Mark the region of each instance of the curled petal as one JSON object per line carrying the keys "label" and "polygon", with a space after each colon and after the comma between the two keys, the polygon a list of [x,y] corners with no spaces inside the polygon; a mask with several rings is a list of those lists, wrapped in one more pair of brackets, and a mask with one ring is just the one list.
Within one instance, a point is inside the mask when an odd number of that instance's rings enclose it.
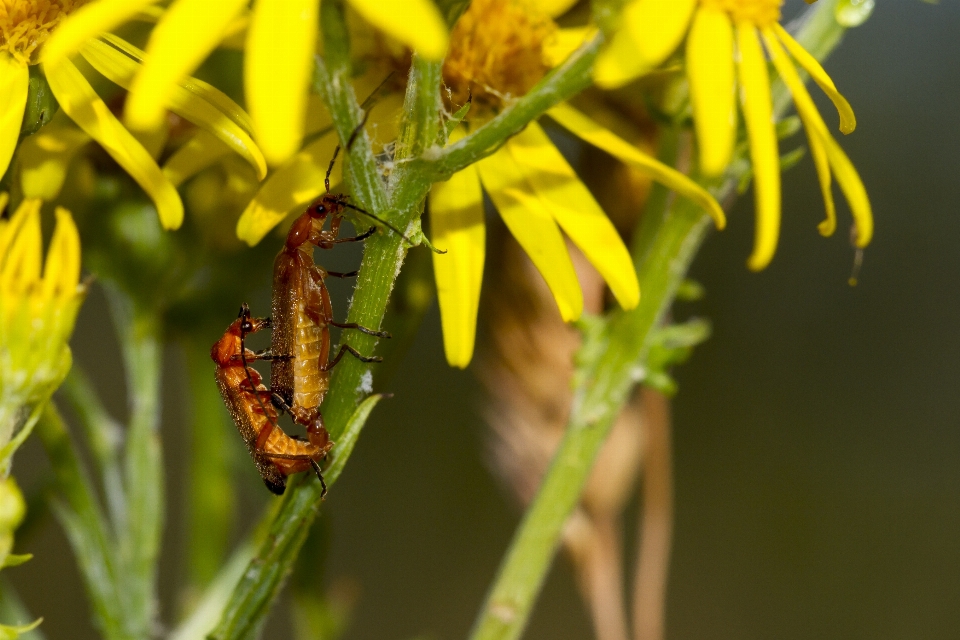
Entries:
{"label": "curled petal", "polygon": [[449,364],[463,369],[468,365],[473,355],[485,255],[485,236],[484,207],[479,175],[473,166],[451,176],[449,181],[434,184],[429,195],[431,236],[433,245],[448,253],[432,255],[442,323],[445,352]]}
{"label": "curled petal", "polygon": [[543,52],[544,63],[551,67],[559,66],[564,61],[582,44],[589,38],[593,37],[597,30],[595,26],[589,25],[588,26],[564,28],[558,29],[554,36],[544,43]]}
{"label": "curled petal", "polygon": [[74,122],[104,148],[144,190],[155,203],[162,225],[168,229],[179,228],[183,218],[183,205],[174,187],[163,175],[153,158],[111,112],[72,62],[65,60],[57,65],[44,65],[44,70],[49,84],[61,107]]}
{"label": "curled petal", "polygon": [[5,238],[0,256],[0,291],[18,293],[27,290],[40,280],[41,272],[42,242],[40,218],[41,200],[29,199],[22,202],[4,229]]}
{"label": "curled petal", "polygon": [[0,177],[6,172],[18,141],[27,99],[29,74],[27,66],[20,63],[11,56],[5,52],[0,52]]}
{"label": "curled petal", "polygon": [[774,255],[779,235],[781,198],[779,157],[772,110],[769,79],[766,62],[754,25],[747,23],[741,23],[736,26],[740,56],[739,70],[742,90],[742,105],[749,141],[751,163],[753,167],[756,216],[755,249],[747,262],[752,270],[761,270],[767,266]]}
{"label": "curled petal", "polygon": [[768,28],[761,31],[771,59],[778,73],[793,96],[797,111],[803,122],[825,204],[826,216],[817,229],[825,236],[832,235],[836,227],[836,217],[835,204],[832,191],[832,181],[828,156],[824,140],[829,134],[817,108],[792,64],[780,45],[774,33]]}
{"label": "curled petal", "polygon": [[528,6],[530,6],[531,10],[555,18],[563,14],[575,5],[578,0],[528,0]]}
{"label": "curled petal", "polygon": [[[240,107],[224,94],[210,85],[194,78],[185,78],[173,88],[166,106],[172,111],[210,132],[250,163],[257,173],[258,179],[265,177],[267,169],[263,155],[251,136],[249,119]],[[93,40],[82,47],[81,52],[84,57],[95,69],[113,82],[125,88],[130,87],[143,59],[144,52],[121,39],[108,34],[103,40]]]}
{"label": "curled petal", "polygon": [[248,31],[244,67],[244,81],[247,104],[255,127],[256,136],[270,165],[279,165],[298,151],[303,137],[309,85],[312,75],[318,23],[319,0],[256,0]]}
{"label": "curled petal", "polygon": [[586,142],[609,153],[626,164],[640,171],[697,203],[709,213],[720,230],[726,225],[723,209],[708,191],[682,173],[645,154],[629,143],[620,138],[568,104],[562,103],[548,110],[548,115],[566,129]]}
{"label": "curled petal", "polygon": [[124,114],[126,123],[132,128],[138,130],[153,129],[159,126],[164,116],[165,107],[180,80],[192,73],[217,45],[240,11],[246,4],[246,0],[221,0],[214,4],[206,0],[179,0],[170,6],[151,33],[144,58],[144,65],[131,84]]}
{"label": "curled petal", "polygon": [[521,132],[508,140],[506,145],[517,164],[521,167],[535,193],[566,234],[579,248],[602,276],[623,308],[632,309],[639,303],[640,291],[635,269],[628,251],[615,228],[594,198],[537,122],[532,122]]}
{"label": "curled petal", "polygon": [[[304,206],[323,192],[325,175],[339,139],[332,131],[309,144],[286,163],[270,175],[238,220],[236,232],[238,237],[252,246],[258,243],[268,232],[293,211]],[[331,179],[332,186],[340,181],[341,163],[335,163]]]}
{"label": "curled petal", "polygon": [[563,321],[573,321],[581,316],[583,308],[583,299],[581,289],[563,237],[549,210],[535,194],[522,167],[517,164],[509,150],[504,148],[476,164],[483,184],[508,228],[544,278],[557,303]]}
{"label": "curled petal", "polygon": [[55,65],[77,52],[89,40],[110,30],[135,16],[150,5],[154,4],[159,0],[96,0],[81,7],[69,16],[59,25],[50,38],[43,46],[42,61],[51,65]]}
{"label": "curled petal", "polygon": [[710,176],[722,175],[730,161],[736,137],[736,105],[733,27],[727,14],[717,9],[705,7],[696,12],[687,42],[687,67],[697,135],[700,147],[700,167],[704,174]]}
{"label": "curled petal", "polygon": [[774,23],[772,27],[777,36],[797,62],[810,74],[812,78],[831,100],[837,109],[840,119],[840,131],[845,134],[851,133],[856,128],[856,120],[855,115],[848,101],[840,94],[835,85],[820,63],[795,40],[781,25]]}
{"label": "curled petal", "polygon": [[173,153],[162,167],[163,173],[175,187],[179,187],[183,182],[212,165],[230,153],[230,149],[208,131],[200,130]]}
{"label": "curled petal", "polygon": [[445,23],[438,9],[431,0],[350,0],[351,6],[372,25],[409,46],[427,59],[438,61],[442,59],[448,47],[449,37]]}

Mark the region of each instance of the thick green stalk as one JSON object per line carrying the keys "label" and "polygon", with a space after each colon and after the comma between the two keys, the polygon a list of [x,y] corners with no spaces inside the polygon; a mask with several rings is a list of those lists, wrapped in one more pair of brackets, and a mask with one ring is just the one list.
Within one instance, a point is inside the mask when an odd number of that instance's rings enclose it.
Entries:
{"label": "thick green stalk", "polygon": [[[633,389],[644,378],[644,364],[652,333],[673,301],[677,288],[696,254],[709,223],[708,216],[686,199],[678,198],[661,216],[651,216],[644,220],[634,252],[642,294],[641,304],[635,310],[614,315],[602,330],[587,333],[580,354],[581,361],[567,430],[534,500],[526,513],[502,563],[471,636],[471,640],[512,640],[520,637],[560,541],[564,524],[578,502],[594,461],[613,423]],[[820,28],[833,35],[828,21],[812,18],[806,24],[805,29]],[[821,2],[813,12],[833,12],[833,2]],[[803,33],[803,39],[817,41],[815,34]],[[731,179],[723,190],[728,193],[736,181]]]}
{"label": "thick green stalk", "polygon": [[127,578],[127,594],[133,626],[131,632],[135,638],[151,638],[155,620],[157,600],[156,588],[157,566],[164,513],[164,480],[161,445],[158,432],[160,420],[160,386],[162,346],[158,315],[150,310],[137,309],[131,298],[117,288],[107,287],[108,298],[124,359],[131,412],[124,457],[128,517],[126,531],[120,537],[120,552],[125,561]]}

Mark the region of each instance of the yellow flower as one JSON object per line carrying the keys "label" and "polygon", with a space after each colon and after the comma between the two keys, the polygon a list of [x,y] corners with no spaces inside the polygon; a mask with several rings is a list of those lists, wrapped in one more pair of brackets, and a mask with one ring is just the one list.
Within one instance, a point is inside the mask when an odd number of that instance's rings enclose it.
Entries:
{"label": "yellow flower", "polygon": [[[614,226],[538,123],[532,122],[491,156],[453,176],[448,182],[435,184],[429,196],[431,229],[434,245],[448,253],[433,256],[447,360],[452,366],[465,367],[472,359],[485,253],[485,235],[482,190],[486,190],[506,225],[546,280],[565,322],[579,318],[583,309],[582,293],[564,239],[564,233],[603,276],[620,305],[627,310],[638,305],[640,292],[631,258]],[[570,3],[499,0],[474,0],[452,33],[452,48],[444,67],[444,82],[454,96],[464,100],[470,90],[477,108],[470,111],[482,121],[514,97],[522,95],[585,38],[584,29],[558,30],[547,11],[564,11]],[[719,228],[724,225],[723,212],[714,199],[702,188],[682,174],[648,156],[566,103],[547,111],[552,120],[576,136],[699,203],[713,215]]]}
{"label": "yellow flower", "polygon": [[[452,366],[465,367],[472,358],[485,252],[482,189],[487,191],[507,225],[549,284],[564,321],[579,318],[583,307],[582,294],[563,238],[565,233],[600,271],[623,308],[636,307],[640,295],[634,267],[626,247],[602,209],[537,123],[533,122],[492,156],[434,186],[429,196],[433,244],[448,253],[433,257],[447,358]],[[585,39],[588,29],[559,29],[550,17],[571,7],[571,0],[540,0],[523,3],[513,0],[474,0],[451,34],[451,48],[444,65],[444,82],[456,107],[472,95],[471,124],[483,123],[508,101],[523,95]],[[238,222],[237,235],[252,245],[260,241],[266,233],[288,215],[322,193],[322,178],[337,141],[332,133],[312,142],[267,179]],[[724,212],[708,192],[680,173],[646,155],[567,104],[552,108],[547,115],[566,130],[703,205],[722,228]],[[378,112],[395,113],[401,98],[395,94],[378,103],[369,121],[380,127],[379,139],[388,139],[396,119],[377,117]],[[463,126],[453,132],[453,141],[465,134]]]}
{"label": "yellow flower", "polygon": [[846,154],[832,137],[796,69],[794,61],[806,71],[834,103],[839,113],[841,133],[850,133],[856,126],[853,111],[819,63],[779,25],[781,0],[632,0],[622,12],[623,25],[597,60],[594,79],[603,87],[617,87],[658,66],[678,47],[686,34],[686,71],[689,79],[695,124],[700,150],[700,169],[707,176],[721,176],[730,162],[736,137],[736,88],[740,89],[741,106],[746,126],[755,181],[756,232],[755,245],[747,265],[754,270],[764,269],[773,257],[778,239],[781,207],[779,156],[770,95],[770,81],[761,39],[779,76],[788,87],[806,131],[825,204],[826,218],[818,227],[822,235],[832,235],[837,225],[832,189],[832,174],[849,202],[856,227],[856,245],[862,248],[869,244],[873,231],[872,209],[862,181]]}
{"label": "yellow flower", "polygon": [[[29,199],[23,202],[9,219],[0,220],[0,475],[7,470],[12,453],[26,437],[42,407],[69,371],[72,359],[68,343],[77,313],[86,293],[86,286],[80,283],[80,248],[79,235],[69,212],[59,206],[56,210],[57,222],[41,274],[42,250],[40,214],[41,200]],[[0,213],[5,209],[8,194],[0,192]]]}
{"label": "yellow flower", "polygon": [[[152,198],[165,228],[177,228],[182,222],[183,206],[174,186],[163,174],[150,152],[117,119],[68,56],[79,52],[96,70],[123,87],[129,87],[143,53],[110,33],[97,38],[100,33],[126,20],[146,3],[106,1],[87,3],[81,0],[0,0],[0,173],[6,171],[17,143],[27,98],[29,66],[40,64],[49,85],[61,108],[89,137],[98,142]],[[207,130],[254,165],[261,179],[266,173],[266,166],[260,151],[253,142],[245,113],[225,95],[203,82],[188,77],[182,80],[159,106],[171,110]],[[40,172],[25,184],[28,196],[48,196],[59,189],[65,169],[63,157],[58,162],[55,150],[52,154],[34,153],[26,169]],[[61,145],[48,137],[33,150],[45,151],[61,147],[67,159],[85,139],[73,135]]]}
{"label": "yellow flower", "polygon": [[[247,0],[175,0],[162,15],[148,42],[143,68],[132,83],[125,113],[125,121],[133,130],[151,130],[160,126],[164,106],[181,82],[223,41],[246,29],[244,76],[246,100],[252,120],[252,127],[269,163],[275,166],[284,162],[299,150],[303,137],[309,90],[318,38],[319,0],[256,0],[251,12],[247,12]],[[415,49],[428,58],[441,59],[449,40],[445,24],[432,0],[350,0],[350,5],[371,24]],[[53,41],[53,55],[64,56],[77,49],[84,40],[110,29],[140,12],[157,0],[95,0],[84,20],[68,23],[69,32]]]}

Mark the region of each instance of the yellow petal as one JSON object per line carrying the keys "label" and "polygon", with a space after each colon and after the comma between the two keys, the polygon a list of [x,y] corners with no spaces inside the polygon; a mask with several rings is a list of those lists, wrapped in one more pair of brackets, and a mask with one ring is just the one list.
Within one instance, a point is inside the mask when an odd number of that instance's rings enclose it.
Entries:
{"label": "yellow petal", "polygon": [[445,22],[432,0],[349,0],[352,7],[372,25],[410,47],[427,59],[438,61],[442,59],[446,52],[449,38]]}
{"label": "yellow petal", "polygon": [[742,90],[742,105],[749,141],[751,162],[753,167],[756,216],[755,244],[753,252],[748,261],[748,266],[753,270],[760,270],[766,267],[774,255],[778,239],[780,222],[780,176],[778,148],[773,118],[767,65],[755,28],[752,24],[744,22],[737,25],[738,44],[740,56],[739,73]]}
{"label": "yellow petal", "polygon": [[214,4],[207,0],[179,0],[171,5],[151,33],[142,68],[131,85],[124,113],[126,125],[139,130],[154,129],[160,125],[165,115],[165,107],[180,80],[191,74],[216,46],[241,9],[247,4],[246,0],[220,0]]}
{"label": "yellow petal", "polygon": [[736,106],[733,29],[728,15],[722,11],[708,6],[697,11],[694,17],[687,43],[687,68],[696,129],[700,148],[700,169],[706,176],[721,176],[730,162],[736,137]]}
{"label": "yellow petal", "polygon": [[566,234],[579,248],[602,276],[623,308],[632,309],[639,303],[640,291],[634,266],[629,253],[616,229],[591,194],[542,129],[536,122],[532,122],[522,131],[508,140],[506,146],[546,209],[554,218]]}
{"label": "yellow petal", "polygon": [[548,15],[553,18],[560,16],[576,4],[579,0],[527,0],[527,5],[535,12]]}
{"label": "yellow petal", "polygon": [[592,24],[587,26],[558,29],[554,35],[543,44],[543,59],[545,64],[551,67],[558,66],[586,40],[593,37],[597,30]]}
{"label": "yellow petal", "polygon": [[829,136],[826,126],[797,72],[780,45],[774,32],[767,27],[761,32],[775,68],[793,96],[797,111],[804,125],[826,208],[826,217],[818,228],[821,234],[825,236],[832,235],[836,227],[836,215],[832,189],[832,181],[827,151],[823,139]]}
{"label": "yellow petal", "polygon": [[622,27],[614,36],[610,46],[598,56],[593,77],[603,87],[611,88],[622,85],[650,69],[659,65],[674,51],[683,39],[697,0],[635,0],[626,6],[622,14]]}
{"label": "yellow petal", "polygon": [[27,98],[29,74],[27,66],[20,63],[11,56],[5,52],[0,52],[0,178],[6,172],[18,141]]}
{"label": "yellow petal", "polygon": [[583,296],[565,242],[550,212],[535,194],[524,171],[514,160],[509,150],[504,148],[476,164],[484,187],[497,208],[506,225],[544,278],[557,303],[563,321],[573,321],[581,316],[583,308]]}
{"label": "yellow petal", "polygon": [[298,151],[303,137],[309,84],[311,80],[318,27],[319,0],[256,0],[248,31],[244,67],[244,79],[247,104],[255,127],[256,137],[270,165],[279,165]]}
{"label": "yellow petal", "polygon": [[41,200],[29,199],[22,202],[10,220],[9,226],[5,229],[8,245],[0,256],[0,291],[24,292],[40,280],[41,270],[42,242],[40,219]]}
{"label": "yellow petal", "polygon": [[178,194],[149,154],[123,126],[97,94],[72,62],[65,60],[57,65],[43,65],[47,80],[61,107],[74,122],[104,148],[144,190],[155,204],[162,224],[167,229],[179,228],[183,218],[183,206]]}
{"label": "yellow petal", "polygon": [[51,122],[35,134],[22,141],[18,161],[23,192],[26,197],[47,200],[54,200],[60,192],[72,159],[81,148],[91,140],[86,133],[74,126],[66,116],[58,113]]}
{"label": "yellow petal", "polygon": [[444,254],[432,254],[442,325],[445,352],[449,365],[465,369],[473,356],[485,254],[485,235],[484,208],[479,176],[474,166],[452,175],[449,181],[434,184],[429,195],[431,236],[434,246],[448,252]]}
{"label": "yellow petal", "polygon": [[43,295],[48,299],[72,295],[76,290],[80,274],[80,238],[75,224],[69,212],[61,207],[57,207],[55,211],[57,220],[55,230],[49,246],[43,274]]}
{"label": "yellow petal", "polygon": [[217,162],[230,153],[230,149],[217,138],[205,130],[200,130],[173,153],[163,166],[162,171],[167,178],[175,187],[179,187],[184,181]]}
{"label": "yellow petal", "polygon": [[851,133],[856,128],[856,120],[855,115],[849,103],[837,90],[834,83],[817,60],[798,43],[792,37],[783,27],[774,22],[773,28],[777,36],[797,62],[810,74],[812,78],[831,100],[837,109],[840,119],[840,131],[845,134]]}
{"label": "yellow petal", "polygon": [[830,135],[824,139],[830,163],[839,184],[849,204],[857,231],[856,245],[862,248],[867,246],[872,239],[873,231],[873,225],[872,208],[866,190],[858,173],[840,146]]}
{"label": "yellow petal", "polygon": [[[265,177],[267,169],[263,155],[251,136],[251,124],[247,115],[239,106],[223,93],[205,82],[189,77],[182,80],[173,88],[166,107],[216,136],[253,166],[259,179]],[[130,86],[143,58],[144,52],[116,36],[108,34],[103,39],[92,40],[81,48],[82,55],[95,69],[113,82],[125,88]]]}
{"label": "yellow petal", "polygon": [[96,0],[81,7],[66,18],[56,29],[50,38],[43,46],[42,61],[54,65],[79,51],[80,47],[89,40],[108,31],[132,18],[142,10],[159,0]]}
{"label": "yellow petal", "polygon": [[623,162],[649,176],[697,203],[709,213],[719,229],[724,228],[726,221],[722,207],[705,189],[682,173],[645,154],[629,143],[614,134],[576,109],[565,103],[561,103],[546,112],[559,124],[586,142],[609,153]]}
{"label": "yellow petal", "polygon": [[[238,220],[236,232],[238,237],[252,246],[258,243],[268,232],[293,211],[303,207],[316,197],[324,192],[324,178],[338,140],[335,133],[331,132],[310,144],[270,175]],[[331,185],[337,185],[341,176],[341,163],[337,162],[331,175]]]}

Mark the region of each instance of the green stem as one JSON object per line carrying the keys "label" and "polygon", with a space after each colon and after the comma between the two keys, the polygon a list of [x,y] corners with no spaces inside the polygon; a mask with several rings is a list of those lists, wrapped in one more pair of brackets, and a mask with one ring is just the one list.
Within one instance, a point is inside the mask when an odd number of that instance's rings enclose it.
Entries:
{"label": "green stem", "polygon": [[217,387],[211,383],[213,367],[208,349],[193,342],[185,342],[184,347],[187,359],[193,409],[191,422],[188,509],[188,545],[189,553],[187,570],[190,592],[197,592],[213,580],[227,555],[230,535],[237,506],[232,478],[234,457],[228,454],[236,449],[236,432],[225,409]]}
{"label": "green stem", "polygon": [[[708,217],[687,199],[676,198],[671,207],[644,220],[634,250],[643,298],[639,307],[629,312],[614,314],[601,330],[587,333],[580,354],[583,361],[578,371],[571,413],[564,437],[534,499],[509,547],[471,635],[471,640],[512,640],[520,637],[560,541],[564,524],[576,506],[595,459],[623,405],[644,375],[643,366],[653,332],[672,303],[676,291],[696,253],[710,224]],[[833,11],[832,2],[823,2],[811,10],[818,12]],[[805,28],[822,28],[828,22],[811,18]],[[729,193],[736,181],[725,184],[723,191]],[[805,38],[816,41],[814,34],[804,33]]]}
{"label": "green stem", "polygon": [[151,638],[155,620],[157,599],[156,588],[157,565],[164,512],[164,480],[162,454],[158,430],[160,421],[160,389],[162,346],[158,313],[136,307],[131,298],[116,287],[106,288],[124,359],[131,412],[124,457],[125,484],[127,492],[127,529],[120,538],[120,552],[125,561],[128,580],[127,587],[134,637]]}
{"label": "green stem", "polygon": [[98,503],[93,485],[77,454],[62,418],[52,403],[48,403],[37,426],[38,435],[54,468],[57,487],[66,501],[66,505],[54,501],[54,509],[64,528],[75,554],[82,573],[98,627],[107,640],[129,639],[128,606],[121,579],[122,570],[118,565],[115,539],[112,535]]}

